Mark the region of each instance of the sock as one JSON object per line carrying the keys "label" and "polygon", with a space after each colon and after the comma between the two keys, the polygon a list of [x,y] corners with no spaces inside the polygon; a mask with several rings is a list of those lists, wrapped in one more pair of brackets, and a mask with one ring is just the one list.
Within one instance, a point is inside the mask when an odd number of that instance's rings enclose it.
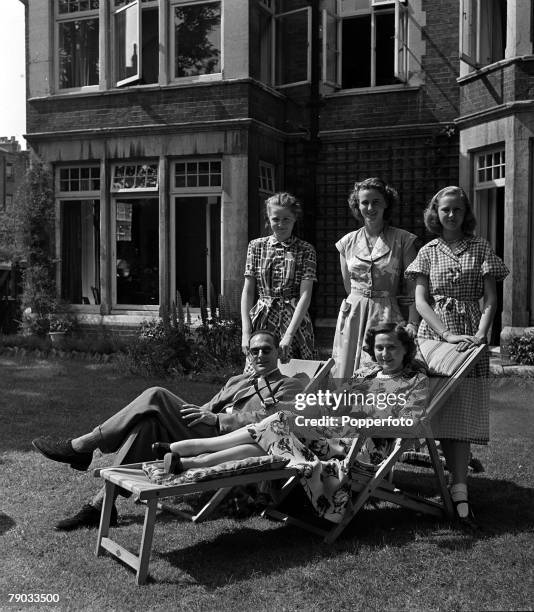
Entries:
{"label": "sock", "polygon": [[462,503],[456,503],[456,509],[457,513],[460,518],[467,518],[469,514],[469,510],[467,488],[467,484],[453,484],[450,490],[452,498],[454,502],[464,502]]}
{"label": "sock", "polygon": [[86,453],[94,451],[98,446],[99,436],[94,431],[89,433],[73,439],[71,441],[71,445],[74,451],[81,453]]}

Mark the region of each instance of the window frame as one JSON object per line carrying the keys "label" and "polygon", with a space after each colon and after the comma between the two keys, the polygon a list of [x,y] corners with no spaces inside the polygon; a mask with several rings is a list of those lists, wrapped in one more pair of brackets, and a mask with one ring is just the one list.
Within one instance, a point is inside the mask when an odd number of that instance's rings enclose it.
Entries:
{"label": "window frame", "polygon": [[[501,146],[484,149],[474,152],[473,157],[474,171],[473,175],[475,191],[489,189],[496,187],[505,187],[506,171],[506,162],[505,147],[501,145]],[[479,180],[479,172],[483,171],[487,172],[488,169],[492,169],[492,175],[494,172],[495,167],[501,169],[500,174],[502,175],[497,178],[492,177],[490,180]],[[492,156],[492,163],[488,165],[479,166],[480,159],[483,155],[487,159],[488,154]],[[495,154],[500,155],[500,163],[493,163]]]}
{"label": "window frame", "polygon": [[[408,63],[409,57],[409,32],[407,0],[369,0],[369,7],[352,10],[342,10],[341,0],[338,0],[337,7],[338,24],[337,43],[339,50],[339,58],[337,72],[339,84],[335,86],[343,91],[357,91],[396,87],[404,87],[408,85],[409,77]],[[343,19],[357,17],[370,15],[371,20],[370,61],[370,84],[362,87],[352,87],[343,88],[342,83],[343,52]],[[393,14],[394,26],[393,61],[394,66],[393,77],[400,81],[398,84],[376,85],[376,16],[378,15]],[[323,76],[326,72],[325,61],[325,55],[323,52]],[[323,78],[324,83],[332,84]]]}
{"label": "window frame", "polygon": [[460,60],[469,66],[470,69],[475,71],[493,64],[506,58],[506,45],[503,43],[502,58],[496,59],[490,62],[486,62],[482,60],[482,18],[483,6],[486,13],[488,13],[493,16],[494,7],[493,3],[489,8],[486,4],[487,0],[482,5],[481,0],[460,0],[459,7],[459,19],[460,23],[459,42],[459,52]]}
{"label": "window frame", "polygon": [[[258,166],[258,176],[259,180],[258,185],[258,190],[260,195],[270,196],[276,193],[276,169],[275,165],[264,161],[260,160]],[[262,185],[262,170],[266,170],[270,172],[270,177],[267,177],[267,181],[272,183],[272,188],[264,188]]]}
{"label": "window frame", "polygon": [[[60,34],[60,24],[75,21],[87,21],[95,18],[98,25],[98,31],[100,32],[101,23],[100,22],[100,8],[77,12],[59,13],[59,4],[60,0],[54,0],[54,80],[54,84],[57,92],[61,94],[65,93],[95,91],[99,89],[99,83],[88,85],[69,87],[61,87],[60,80],[60,54],[59,50]],[[100,74],[100,65],[102,59],[100,55],[100,46],[97,42],[98,66],[98,70]],[[107,0],[99,0],[99,2],[104,2]]]}
{"label": "window frame", "polygon": [[[169,83],[192,83],[196,82],[221,80],[223,78],[224,64],[224,19],[223,0],[169,0],[167,14],[168,20],[169,40],[168,49]],[[173,26],[173,12],[175,7],[182,6],[193,6],[203,4],[218,4],[220,9],[220,71],[212,73],[178,77],[175,76],[176,67],[175,60],[176,30]]]}
{"label": "window frame", "polygon": [[6,162],[6,165],[5,176],[7,180],[10,180],[14,179],[14,164],[11,162]]}
{"label": "window frame", "polygon": [[[199,157],[176,158],[171,161],[170,168],[170,181],[169,192],[171,196],[188,194],[193,195],[211,195],[220,194],[222,198],[223,181],[224,177],[223,168],[223,158],[210,156],[205,158]],[[203,163],[211,163],[215,162],[220,164],[220,185],[208,186],[192,186],[176,187],[175,183],[176,175],[176,165],[180,163],[194,163],[198,164]],[[212,176],[209,172],[207,176]]]}
{"label": "window frame", "polygon": [[[312,10],[310,6],[307,6],[280,13],[275,13],[274,17],[273,30],[274,43],[273,46],[275,57],[273,68],[273,80],[274,86],[278,89],[283,89],[289,87],[311,83],[311,66],[312,62],[311,51],[311,38],[312,16]],[[282,84],[278,84],[277,79],[278,75],[277,70],[277,64],[281,50],[278,49],[277,33],[278,27],[278,20],[289,15],[299,13],[302,12],[307,12],[307,62],[306,79]]]}
{"label": "window frame", "polygon": [[[112,196],[116,196],[118,194],[143,194],[158,193],[160,185],[159,166],[159,161],[152,158],[149,160],[139,160],[131,159],[113,162],[110,169],[110,182],[109,191]],[[156,186],[152,187],[114,187],[115,170],[121,166],[132,166],[136,168],[143,165],[156,167]],[[137,172],[136,170],[135,176],[137,176]]]}
{"label": "window frame", "polygon": [[[115,7],[112,3],[110,7],[112,24],[110,29],[111,33],[109,51],[111,58],[113,79],[115,87],[121,87],[140,80],[142,76],[142,5],[140,0],[132,0],[119,7]],[[135,8],[137,9],[137,31],[136,35],[137,53],[137,67],[136,74],[122,79],[118,79],[118,65],[119,51],[117,47],[118,43],[117,28],[117,16],[124,12]]]}
{"label": "window frame", "polygon": [[[176,251],[176,235],[175,228],[177,211],[175,201],[177,197],[196,197],[219,198],[219,204],[221,208],[221,252],[223,243],[222,238],[222,219],[224,168],[222,157],[207,156],[209,157],[195,157],[175,158],[170,161],[169,184],[170,207],[169,220],[169,226],[170,238],[169,243],[171,255],[170,272],[170,284],[171,296],[176,296],[176,280],[177,264],[175,255]],[[206,162],[219,162],[221,169],[221,180],[219,186],[175,187],[176,163],[204,163]],[[206,240],[209,245],[210,228],[209,217],[211,211],[210,207],[216,205],[216,202],[207,202],[206,219]],[[211,278],[211,258],[208,257],[206,262],[207,266],[206,271],[208,283]],[[206,298],[209,310],[217,306],[211,304],[210,292],[206,291]],[[189,312],[196,315],[200,312],[198,308],[192,307]],[[223,276],[221,268],[220,273],[222,280]]]}

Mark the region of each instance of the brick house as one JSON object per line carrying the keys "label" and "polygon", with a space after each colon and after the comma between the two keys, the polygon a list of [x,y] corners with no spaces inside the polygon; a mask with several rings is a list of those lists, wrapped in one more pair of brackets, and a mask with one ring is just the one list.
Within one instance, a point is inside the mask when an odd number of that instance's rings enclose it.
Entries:
{"label": "brick house", "polygon": [[[136,321],[169,306],[177,292],[194,307],[198,305],[198,285],[205,286],[211,304],[220,292],[236,303],[240,291],[247,242],[262,233],[262,203],[269,194],[285,188],[302,198],[307,212],[299,234],[316,245],[320,261],[313,307],[315,322],[329,340],[343,291],[334,242],[356,226],[345,203],[354,180],[379,174],[398,188],[403,203],[393,222],[425,238],[421,212],[429,197],[444,185],[461,183],[475,199],[483,233],[499,248],[503,219],[506,240],[502,240],[504,259],[514,272],[505,284],[504,324],[529,325],[532,298],[529,205],[531,169],[529,103],[532,47],[530,3],[519,0],[137,0],[33,0],[26,3],[28,75],[27,138],[33,152],[53,168],[56,188],[58,283],[61,294],[89,321],[109,324]],[[524,151],[520,171],[505,168],[504,145],[508,163]],[[475,178],[490,167],[493,175],[481,185]],[[501,46],[489,49],[500,26]]]}
{"label": "brick house", "polygon": [[20,255],[21,239],[16,212],[18,191],[22,182],[28,163],[28,155],[26,151],[22,151],[19,142],[13,137],[0,137],[0,263],[9,264]]}

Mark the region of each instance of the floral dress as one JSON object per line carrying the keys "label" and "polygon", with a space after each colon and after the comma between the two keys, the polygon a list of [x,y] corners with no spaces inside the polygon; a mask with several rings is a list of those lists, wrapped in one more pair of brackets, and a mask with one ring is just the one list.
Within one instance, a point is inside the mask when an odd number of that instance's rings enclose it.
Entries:
{"label": "floral dress", "polygon": [[[289,466],[297,468],[301,474],[301,483],[318,516],[336,523],[341,521],[351,496],[351,479],[346,457],[354,437],[359,434],[357,429],[344,427],[307,429],[306,437],[300,437],[301,428],[295,427],[294,414],[286,410],[271,415],[257,424],[246,426],[251,438],[268,453],[289,459]],[[347,384],[347,390],[378,395],[385,383],[391,391],[393,385],[398,394],[404,393],[407,400],[406,407],[400,411],[403,415],[418,417],[422,415],[427,406],[429,389],[427,375],[419,371],[405,371],[393,381],[391,377],[381,377],[379,368],[359,371],[358,376]],[[356,459],[365,468],[372,468],[387,457],[388,439],[369,438]],[[383,415],[383,411],[369,404],[365,409],[365,414],[369,416]],[[360,414],[361,407],[350,407],[350,413]]]}
{"label": "floral dress", "polygon": [[[302,280],[316,281],[316,252],[312,245],[292,235],[286,242],[280,242],[273,235],[250,241],[248,248],[244,276],[255,278],[258,295],[258,300],[250,311],[252,330],[265,329],[275,332],[282,338],[290,323],[297,303],[300,297],[300,284]],[[289,350],[289,358],[314,359],[314,334],[310,317],[307,312],[294,337]]]}
{"label": "floral dress", "polygon": [[346,235],[336,243],[336,248],[345,257],[350,275],[351,294],[343,300],[338,317],[332,353],[336,363],[332,371],[333,376],[340,379],[349,379],[362,366],[368,364],[370,359],[362,351],[365,335],[370,326],[386,322],[399,322],[403,320],[397,301],[405,269],[416,255],[415,242],[416,236],[404,230],[387,226],[380,235],[372,250],[369,249],[364,228],[352,232]]}
{"label": "floral dress", "polygon": [[[447,329],[453,334],[462,334],[474,335],[477,331],[481,316],[479,301],[484,295],[484,276],[488,274],[500,282],[510,273],[500,258],[496,256],[489,243],[481,237],[467,237],[450,247],[442,238],[434,239],[421,249],[413,263],[408,266],[405,275],[411,279],[423,274],[428,277],[430,304]],[[440,411],[432,427],[438,437],[485,444],[489,441],[489,393],[487,379],[489,372],[489,357],[487,353],[479,361],[471,376],[467,377],[448,401],[445,409]],[[441,340],[424,319],[419,326],[418,338]]]}

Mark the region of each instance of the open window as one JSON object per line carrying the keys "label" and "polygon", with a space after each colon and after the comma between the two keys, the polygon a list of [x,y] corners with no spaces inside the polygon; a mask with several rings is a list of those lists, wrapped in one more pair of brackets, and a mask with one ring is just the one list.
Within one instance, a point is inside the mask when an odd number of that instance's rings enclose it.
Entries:
{"label": "open window", "polygon": [[[325,35],[323,58],[323,79],[327,82],[335,82],[344,89],[372,87],[405,83],[408,79],[408,21],[406,0],[338,0],[338,28],[333,27],[333,16],[330,16],[330,27],[328,27],[328,13],[324,17],[323,31]],[[339,57],[336,76],[340,75],[335,81],[331,78],[334,74],[333,59],[336,55]],[[335,53],[334,49],[340,49],[340,53]]]}
{"label": "open window", "polygon": [[460,5],[460,58],[474,70],[504,59],[506,46],[507,8],[507,0],[461,0]]}
{"label": "open window", "polygon": [[114,0],[112,20],[113,36],[112,43],[113,47],[114,77],[116,86],[124,86],[132,83],[149,84],[158,82],[159,66],[159,31],[158,0]]}
{"label": "open window", "polygon": [[311,7],[304,7],[285,12],[280,12],[275,15],[276,49],[276,66],[275,83],[277,87],[284,87],[311,82]]}

